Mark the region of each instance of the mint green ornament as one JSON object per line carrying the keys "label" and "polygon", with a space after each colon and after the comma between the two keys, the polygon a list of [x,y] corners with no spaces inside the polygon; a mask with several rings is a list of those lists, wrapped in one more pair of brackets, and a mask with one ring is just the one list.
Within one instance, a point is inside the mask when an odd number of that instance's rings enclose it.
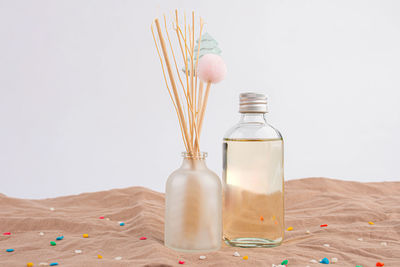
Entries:
{"label": "mint green ornament", "polygon": [[[206,54],[213,54],[220,55],[223,51],[218,47],[218,43],[209,33],[205,32],[201,37],[201,41],[200,38],[196,40],[196,43],[194,49],[194,68],[195,68],[197,61],[197,55],[199,59]],[[189,56],[188,57],[188,72],[190,76],[190,74],[191,64]],[[185,65],[181,71],[185,72]],[[199,47],[199,41],[200,43],[200,50]]]}

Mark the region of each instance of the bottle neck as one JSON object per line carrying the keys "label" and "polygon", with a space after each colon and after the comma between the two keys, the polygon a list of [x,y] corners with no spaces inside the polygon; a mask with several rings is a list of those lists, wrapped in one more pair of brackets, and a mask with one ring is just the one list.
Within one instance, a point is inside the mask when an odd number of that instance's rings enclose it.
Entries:
{"label": "bottle neck", "polygon": [[265,124],[266,122],[266,113],[241,113],[241,117],[239,123],[256,123]]}
{"label": "bottle neck", "polygon": [[207,153],[202,152],[200,153],[191,153],[183,152],[182,155],[183,159],[182,163],[181,168],[186,169],[190,169],[207,168],[206,163],[206,161]]}

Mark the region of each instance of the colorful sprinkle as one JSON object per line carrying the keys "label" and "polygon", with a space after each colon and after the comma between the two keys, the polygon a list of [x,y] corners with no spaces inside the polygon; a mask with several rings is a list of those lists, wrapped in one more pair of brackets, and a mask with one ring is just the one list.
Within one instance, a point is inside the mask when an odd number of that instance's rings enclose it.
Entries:
{"label": "colorful sprinkle", "polygon": [[320,263],[325,264],[329,264],[329,260],[327,258],[323,258],[320,262]]}
{"label": "colorful sprinkle", "polygon": [[14,252],[14,249],[6,249],[6,252]]}
{"label": "colorful sprinkle", "polygon": [[384,266],[384,263],[382,262],[378,262],[377,261],[376,266]]}
{"label": "colorful sprinkle", "polygon": [[116,260],[121,260],[123,258],[119,256],[114,258]]}
{"label": "colorful sprinkle", "polygon": [[40,261],[39,266],[48,266],[49,264],[45,262],[41,262]]}
{"label": "colorful sprinkle", "polygon": [[288,226],[287,231],[292,231],[293,229],[293,227],[289,227]]}
{"label": "colorful sprinkle", "polygon": [[104,219],[104,216],[100,216],[99,219]]}
{"label": "colorful sprinkle", "polygon": [[146,237],[142,236],[144,237],[140,237],[140,240],[146,240],[148,238]]}
{"label": "colorful sprinkle", "polygon": [[327,227],[329,225],[327,224],[324,224],[320,225],[320,227]]}
{"label": "colorful sprinkle", "polygon": [[56,246],[56,242],[52,241],[50,243],[51,246]]}
{"label": "colorful sprinkle", "polygon": [[198,258],[201,260],[207,259],[206,258],[206,256],[202,255]]}
{"label": "colorful sprinkle", "polygon": [[247,260],[248,258],[248,256],[243,256],[243,260]]}
{"label": "colorful sprinkle", "polygon": [[338,262],[338,258],[335,258],[335,257],[331,259],[332,264],[333,263],[337,263]]}
{"label": "colorful sprinkle", "polygon": [[99,259],[102,259],[103,258],[102,255],[98,254],[100,255],[97,255],[98,260]]}
{"label": "colorful sprinkle", "polygon": [[281,265],[287,265],[288,264],[288,260],[283,260],[281,263]]}
{"label": "colorful sprinkle", "polygon": [[35,265],[31,262],[29,262],[28,264],[27,262],[27,267],[31,267]]}
{"label": "colorful sprinkle", "polygon": [[73,251],[77,254],[81,254],[82,252],[82,250],[78,250],[80,249]]}
{"label": "colorful sprinkle", "polygon": [[184,264],[186,262],[182,261],[178,261],[179,264]]}
{"label": "colorful sprinkle", "polygon": [[329,244],[325,244],[322,246],[329,247],[331,246]]}
{"label": "colorful sprinkle", "polygon": [[240,257],[240,255],[236,250],[233,255],[233,256],[238,257]]}
{"label": "colorful sprinkle", "polygon": [[3,235],[11,235],[11,233],[10,232],[7,232],[3,233]]}
{"label": "colorful sprinkle", "polygon": [[88,238],[90,236],[87,234],[83,234],[83,238]]}
{"label": "colorful sprinkle", "polygon": [[314,259],[311,259],[310,262],[313,263],[318,263],[318,261]]}
{"label": "colorful sprinkle", "polygon": [[49,266],[57,266],[59,264],[56,262],[52,262],[54,263],[50,263]]}
{"label": "colorful sprinkle", "polygon": [[371,221],[367,222],[371,225],[374,225],[374,222]]}
{"label": "colorful sprinkle", "polygon": [[65,237],[64,236],[60,236],[55,239],[57,240],[61,240]]}
{"label": "colorful sprinkle", "polygon": [[260,220],[263,221],[264,221],[264,217],[262,216],[260,216]]}
{"label": "colorful sprinkle", "polygon": [[40,236],[44,236],[44,233],[42,232],[39,233]]}
{"label": "colorful sprinkle", "polygon": [[119,222],[120,227],[121,226],[124,226],[126,224],[123,222]]}
{"label": "colorful sprinkle", "polygon": [[354,267],[364,267],[361,265],[357,265]]}

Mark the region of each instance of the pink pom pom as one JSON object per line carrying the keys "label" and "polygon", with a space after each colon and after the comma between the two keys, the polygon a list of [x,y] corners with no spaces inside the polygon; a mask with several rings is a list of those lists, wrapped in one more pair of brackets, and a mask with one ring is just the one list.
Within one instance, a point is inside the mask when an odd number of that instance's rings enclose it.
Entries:
{"label": "pink pom pom", "polygon": [[223,60],[219,55],[213,54],[206,54],[199,59],[198,66],[198,77],[204,82],[218,83],[219,82],[224,79],[225,76],[227,71],[226,66]]}

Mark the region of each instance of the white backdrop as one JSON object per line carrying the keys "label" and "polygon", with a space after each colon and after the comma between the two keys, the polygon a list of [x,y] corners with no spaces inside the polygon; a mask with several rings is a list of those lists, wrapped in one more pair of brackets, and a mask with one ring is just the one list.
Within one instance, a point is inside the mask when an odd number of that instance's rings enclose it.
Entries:
{"label": "white backdrop", "polygon": [[231,1],[124,1],[80,1],[0,1],[0,192],[10,196],[39,198],[138,185],[162,191],[167,177],[181,162],[180,153],[183,149],[176,117],[163,82],[150,31],[151,20],[178,7],[190,14],[192,8],[205,19],[207,31],[217,39],[228,67],[227,79],[212,89],[204,127],[202,149],[209,152],[208,164],[216,173],[221,174],[221,140],[226,130],[238,120],[237,105],[239,92],[255,90],[269,94],[269,122],[281,131],[286,140],[285,179],[319,176],[350,180],[367,181],[399,180],[400,122],[400,1],[320,1]]}

